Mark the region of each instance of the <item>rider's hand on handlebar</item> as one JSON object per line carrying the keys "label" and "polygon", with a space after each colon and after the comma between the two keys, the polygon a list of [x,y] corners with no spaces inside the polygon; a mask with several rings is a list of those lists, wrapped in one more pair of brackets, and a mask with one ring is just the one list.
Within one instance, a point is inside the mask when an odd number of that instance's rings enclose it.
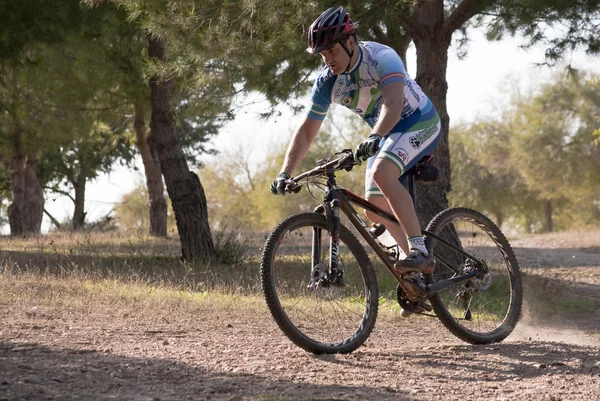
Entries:
{"label": "rider's hand on handlebar", "polygon": [[354,153],[354,157],[357,162],[365,161],[372,156],[378,151],[382,137],[376,134],[371,134],[368,138],[363,141],[356,149]]}
{"label": "rider's hand on handlebar", "polygon": [[271,191],[274,195],[285,195],[286,180],[290,180],[290,175],[285,172],[281,172],[273,182],[270,187]]}

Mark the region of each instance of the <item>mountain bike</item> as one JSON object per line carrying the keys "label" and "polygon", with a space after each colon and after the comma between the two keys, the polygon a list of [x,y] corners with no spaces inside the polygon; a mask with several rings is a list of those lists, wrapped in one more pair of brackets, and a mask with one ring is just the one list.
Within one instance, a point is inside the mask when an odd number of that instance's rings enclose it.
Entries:
{"label": "mountain bike", "polygon": [[[286,193],[295,193],[306,185],[309,191],[315,186],[325,191],[323,200],[313,211],[293,215],[282,221],[267,238],[262,254],[261,269],[262,289],[271,315],[285,335],[298,346],[312,353],[349,353],[361,346],[367,339],[375,325],[379,302],[379,288],[375,269],[365,248],[354,233],[341,222],[341,211],[350,224],[397,281],[396,298],[404,311],[437,317],[449,331],[462,340],[472,344],[488,344],[502,341],[512,332],[521,314],[522,300],[522,281],[518,264],[511,246],[499,228],[489,218],[474,210],[461,207],[444,209],[434,217],[423,231],[426,245],[436,262],[432,273],[402,274],[393,267],[398,255],[397,247],[386,247],[378,238],[382,231],[380,226],[370,227],[357,213],[355,206],[372,212],[386,219],[386,224],[399,224],[394,216],[337,184],[335,173],[342,170],[349,171],[356,165],[352,150],[346,149],[316,163],[316,167],[286,181]],[[431,157],[422,158],[406,175],[408,191],[415,200],[415,181],[434,181],[437,177],[437,170],[431,162]]]}

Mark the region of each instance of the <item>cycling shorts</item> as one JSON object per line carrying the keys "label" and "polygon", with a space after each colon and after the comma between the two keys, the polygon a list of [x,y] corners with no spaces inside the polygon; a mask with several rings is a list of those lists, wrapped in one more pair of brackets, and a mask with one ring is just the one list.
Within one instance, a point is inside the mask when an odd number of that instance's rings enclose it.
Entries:
{"label": "cycling shorts", "polygon": [[436,112],[435,117],[425,121],[421,121],[415,124],[403,132],[392,132],[385,136],[381,141],[378,153],[368,159],[365,180],[365,198],[384,196],[373,180],[373,175],[372,166],[377,159],[385,159],[391,161],[398,169],[400,178],[408,171],[424,156],[431,154],[437,145],[441,136],[441,122]]}

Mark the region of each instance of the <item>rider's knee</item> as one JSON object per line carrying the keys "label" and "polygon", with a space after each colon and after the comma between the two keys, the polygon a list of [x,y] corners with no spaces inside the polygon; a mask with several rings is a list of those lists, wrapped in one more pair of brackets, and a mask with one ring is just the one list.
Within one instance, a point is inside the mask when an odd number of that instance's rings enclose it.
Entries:
{"label": "rider's knee", "polygon": [[387,165],[389,164],[380,163],[374,167],[373,172],[373,180],[379,188],[385,187],[389,182],[397,180],[398,175],[392,166]]}

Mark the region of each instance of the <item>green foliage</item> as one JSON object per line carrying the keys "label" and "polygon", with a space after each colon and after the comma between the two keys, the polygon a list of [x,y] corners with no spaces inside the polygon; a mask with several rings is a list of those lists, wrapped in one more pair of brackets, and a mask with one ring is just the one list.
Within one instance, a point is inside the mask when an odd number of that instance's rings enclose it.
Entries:
{"label": "green foliage", "polygon": [[244,234],[239,230],[230,229],[226,221],[223,221],[221,229],[215,231],[214,237],[216,260],[218,263],[229,266],[238,266],[243,264],[248,259],[250,250],[250,240],[247,235],[244,239]]}
{"label": "green foliage", "polygon": [[[499,120],[484,119],[468,125],[454,128],[451,152],[454,164],[451,200],[453,204],[470,206],[489,213],[501,222],[510,220],[527,231],[547,226],[549,216],[553,219],[555,229],[562,229],[595,224],[600,214],[600,171],[599,156],[600,148],[595,141],[595,132],[600,125],[598,118],[600,114],[600,82],[597,76],[582,73],[580,77],[567,77],[557,74],[551,82],[541,85],[538,91],[531,95],[515,94],[512,103],[513,107],[504,109]],[[552,205],[552,216],[545,215],[542,206],[548,203]]]}
{"label": "green foliage", "polygon": [[538,0],[504,0],[498,2],[490,14],[494,16],[486,26],[487,34],[490,39],[501,40],[506,32],[512,36],[518,33],[526,37],[525,47],[541,44],[547,46],[546,55],[546,63],[554,64],[575,49],[583,49],[588,55],[596,55],[600,53],[600,4],[600,0],[556,0],[552,1]]}
{"label": "green foliage", "polygon": [[[148,209],[148,198],[147,187],[144,183],[140,183],[134,190],[122,196],[120,200],[113,208],[117,225],[122,229],[128,232],[136,232],[145,234],[148,232],[150,224]],[[167,225],[167,232],[174,232],[176,228],[175,218],[170,203],[168,204]]]}
{"label": "green foliage", "polygon": [[[71,26],[53,26],[58,36],[51,40],[33,38],[20,46],[10,59],[0,60],[0,151],[8,161],[13,155],[13,140],[19,132],[25,153],[36,155],[39,161],[38,178],[42,184],[60,192],[59,185],[63,180],[72,184],[79,179],[95,178],[100,172],[110,170],[113,161],[119,159],[128,162],[132,157],[130,138],[124,135],[122,127],[127,119],[118,116],[125,114],[123,107],[126,96],[124,89],[132,78],[121,70],[123,60],[137,50],[138,39],[126,22],[123,12],[109,5],[93,10],[82,9],[78,2],[73,2],[77,5],[79,23]],[[53,5],[48,2],[36,2],[47,9],[38,16],[44,20],[44,15],[53,12]],[[70,23],[58,17],[52,24]],[[56,6],[60,8],[68,2],[60,1]]]}
{"label": "green foliage", "polygon": [[[270,184],[278,174],[284,158],[287,145],[282,143],[269,150],[265,158],[269,163],[253,169],[245,151],[224,152],[220,155],[217,162],[207,165],[200,169],[199,174],[205,187],[209,214],[214,229],[220,229],[223,221],[232,226],[255,230],[269,230],[286,217],[304,211],[312,211],[322,200],[322,191],[316,186],[304,186],[298,194],[287,194],[283,196],[273,196],[270,191]],[[344,148],[354,148],[368,133],[365,124],[356,117],[336,116],[328,120],[313,144],[308,154],[294,173],[295,175],[315,167],[317,160],[323,159]],[[341,172],[337,174],[338,183],[358,194],[364,193],[364,165],[355,168],[351,173]]]}
{"label": "green foliage", "polygon": [[24,48],[34,43],[49,44],[62,41],[65,35],[82,25],[84,10],[79,0],[30,0],[26,1],[14,0],[5,0],[0,3],[0,62],[20,55]]}

